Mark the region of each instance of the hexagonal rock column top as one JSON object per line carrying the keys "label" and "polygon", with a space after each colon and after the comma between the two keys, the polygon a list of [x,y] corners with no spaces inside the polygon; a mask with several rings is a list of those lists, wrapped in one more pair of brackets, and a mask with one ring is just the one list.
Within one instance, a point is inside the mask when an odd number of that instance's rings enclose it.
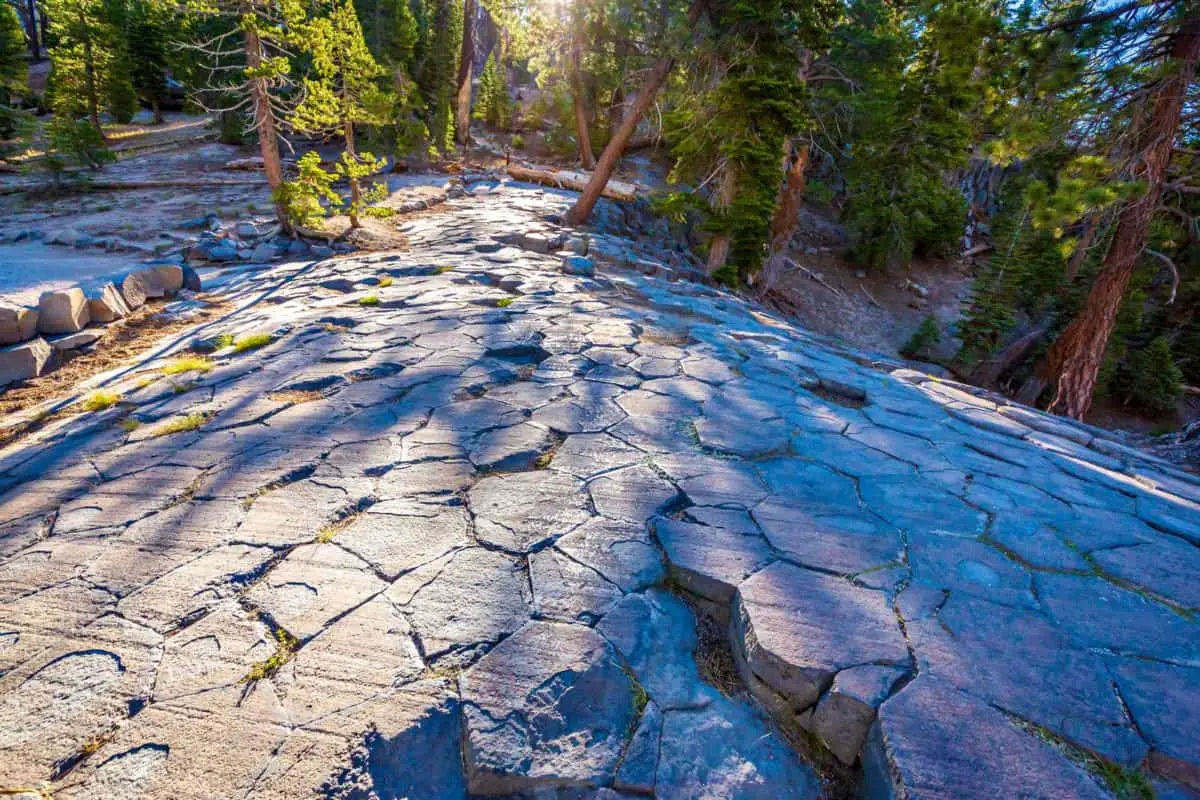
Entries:
{"label": "hexagonal rock column top", "polygon": [[37,325],[39,332],[47,334],[72,333],[81,330],[90,320],[88,301],[82,289],[75,287],[69,289],[42,293],[39,299],[38,320]]}
{"label": "hexagonal rock column top", "polygon": [[1056,749],[1015,726],[1005,715],[983,702],[973,698],[932,677],[922,675],[882,705],[863,754],[864,793],[866,797],[948,800],[959,798],[1011,798],[1092,800],[1111,796]]}
{"label": "hexagonal rock column top", "polygon": [[469,505],[475,516],[476,535],[480,540],[511,552],[529,552],[551,540],[567,533],[591,517],[581,482],[567,475],[549,471],[538,471],[483,478],[469,491]]}
{"label": "hexagonal rock column top", "polygon": [[848,581],[777,562],[743,582],[735,594],[731,636],[750,685],[760,682],[785,698],[793,711],[802,711],[815,703],[841,670],[864,664],[908,667],[910,657],[896,618],[883,593],[856,586]]}
{"label": "hexagonal rock column top", "polygon": [[557,787],[585,787],[609,784],[614,777],[623,748],[635,720],[633,685],[617,663],[612,647],[598,632],[585,626],[531,621],[489,653],[462,675],[461,690],[465,711],[464,757],[471,794],[499,795]]}

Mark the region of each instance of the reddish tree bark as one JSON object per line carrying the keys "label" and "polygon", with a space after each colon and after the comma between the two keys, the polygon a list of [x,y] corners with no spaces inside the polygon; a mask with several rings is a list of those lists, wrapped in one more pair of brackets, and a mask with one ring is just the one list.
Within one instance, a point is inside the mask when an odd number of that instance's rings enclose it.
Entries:
{"label": "reddish tree bark", "polygon": [[[736,197],[738,176],[735,167],[727,162],[721,181],[720,190],[712,197],[711,207],[720,214],[727,211],[733,203]],[[708,257],[706,263],[706,274],[712,276],[726,264],[731,246],[731,235],[726,232],[715,233],[710,242]]]}
{"label": "reddish tree bark", "polygon": [[572,49],[571,80],[578,150],[581,164],[584,168],[590,170],[595,168],[596,162],[591,143],[583,77],[581,68],[583,44],[582,11],[578,11],[579,17],[574,22]]}
{"label": "reddish tree bark", "polygon": [[1146,101],[1146,115],[1132,149],[1130,178],[1144,182],[1147,191],[1121,209],[1111,246],[1094,281],[1082,311],[1055,341],[1047,355],[1047,374],[1057,380],[1057,392],[1050,409],[1063,411],[1071,417],[1082,419],[1089,409],[1099,370],[1137,259],[1144,249],[1147,232],[1160,201],[1165,174],[1180,123],[1182,110],[1188,88],[1195,75],[1197,60],[1200,55],[1200,15],[1185,19],[1171,38],[1165,73]]}
{"label": "reddish tree bark", "polygon": [[[577,226],[587,221],[605,186],[615,171],[628,142],[632,137],[640,121],[653,102],[658,92],[675,65],[676,57],[672,54],[659,59],[655,64],[620,126],[605,148],[582,195],[566,214],[565,220],[568,225]],[[693,0],[688,16],[689,27],[694,27],[702,13],[704,0]]]}
{"label": "reddish tree bark", "polygon": [[471,100],[474,54],[474,32],[475,0],[464,0],[463,33],[461,56],[458,78],[458,86],[455,111],[455,137],[457,142],[465,147],[470,139]]}
{"label": "reddish tree bark", "polygon": [[797,145],[789,141],[785,146],[789,163],[783,188],[769,228],[770,235],[767,256],[763,272],[763,289],[770,292],[782,275],[786,249],[797,229],[800,208],[803,202],[806,183],[805,172],[809,162],[810,146],[807,142]]}
{"label": "reddish tree bark", "polygon": [[[271,191],[277,218],[285,231],[291,230],[285,207],[278,198],[278,191],[284,182],[277,136],[276,121],[270,106],[270,99],[266,79],[253,77],[250,81],[250,90],[253,100],[256,127],[266,180]],[[258,34],[251,25],[245,29],[244,40],[247,67],[252,71],[262,65],[262,45]]]}

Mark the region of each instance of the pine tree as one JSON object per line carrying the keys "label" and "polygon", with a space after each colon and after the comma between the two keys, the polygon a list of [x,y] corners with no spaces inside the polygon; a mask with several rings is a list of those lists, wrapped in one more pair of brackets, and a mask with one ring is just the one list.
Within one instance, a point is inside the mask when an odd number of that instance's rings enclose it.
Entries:
{"label": "pine tree", "polygon": [[130,58],[130,76],[132,85],[138,94],[151,105],[154,121],[160,124],[163,120],[160,104],[166,85],[167,65],[166,44],[170,38],[166,11],[160,4],[149,0],[131,0],[127,17],[126,37],[128,54]]}
{"label": "pine tree", "polygon": [[25,95],[27,91],[27,70],[24,58],[25,46],[25,39],[18,15],[8,4],[0,4],[0,138],[11,138],[16,134],[19,127],[20,112],[12,107],[13,95]]}
{"label": "pine tree", "polygon": [[348,212],[352,227],[359,227],[366,200],[359,180],[383,165],[371,154],[356,152],[354,125],[359,124],[383,125],[391,122],[391,116],[381,110],[390,107],[390,101],[383,97],[376,81],[386,73],[373,58],[367,46],[351,0],[337,0],[327,16],[314,19],[304,29],[304,39],[308,45],[312,63],[312,75],[304,79],[304,100],[297,108],[290,122],[297,131],[308,133],[340,133],[346,145],[338,171],[349,181],[351,196]]}
{"label": "pine tree", "polygon": [[493,53],[486,62],[480,78],[478,99],[475,104],[474,117],[497,129],[504,130],[511,125],[513,110],[504,69],[499,64],[496,53]]}
{"label": "pine tree", "polygon": [[431,154],[443,154],[453,152],[455,139],[454,104],[457,91],[457,80],[462,41],[463,25],[461,0],[427,0],[426,14],[428,22],[423,50],[426,55],[418,80],[426,107],[426,121],[429,131]]}
{"label": "pine tree", "polygon": [[113,44],[117,38],[108,19],[105,6],[100,0],[45,0],[55,42],[50,51],[52,66],[51,78],[55,112],[70,117],[86,115],[97,133],[103,136],[100,115],[103,94],[113,62]]}

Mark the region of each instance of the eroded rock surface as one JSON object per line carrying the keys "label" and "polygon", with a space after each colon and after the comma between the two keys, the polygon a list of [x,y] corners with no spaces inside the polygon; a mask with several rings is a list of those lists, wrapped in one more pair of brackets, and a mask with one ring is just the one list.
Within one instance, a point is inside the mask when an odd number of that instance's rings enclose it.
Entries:
{"label": "eroded rock surface", "polygon": [[[793,725],[805,728],[862,779],[867,798],[1106,797],[1106,788],[1066,753],[1082,752],[1146,774],[1172,792],[1200,791],[1199,483],[1195,477],[1090,429],[821,340],[718,290],[665,280],[673,267],[628,254],[621,238],[598,231],[594,250],[544,220],[570,203],[568,194],[506,183],[448,201],[439,213],[403,223],[412,248],[299,265],[279,262],[242,278],[270,300],[248,304],[228,320],[237,332],[272,332],[273,343],[257,351],[215,353],[213,370],[178,377],[123,373],[110,381],[141,427],[119,426],[116,411],[62,415],[0,450],[0,791],[43,784],[57,798],[463,798],[482,795],[573,798],[818,798],[826,786],[790,745]],[[120,285],[130,308],[180,277],[139,272]],[[594,275],[563,273],[558,244],[592,260]],[[167,420],[200,419],[190,430],[156,436]],[[602,202],[601,229],[620,212]]]}

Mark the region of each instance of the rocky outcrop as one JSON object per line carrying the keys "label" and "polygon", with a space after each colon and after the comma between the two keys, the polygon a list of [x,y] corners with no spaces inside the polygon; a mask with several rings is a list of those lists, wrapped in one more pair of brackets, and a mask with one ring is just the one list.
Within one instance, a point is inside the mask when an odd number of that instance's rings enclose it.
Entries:
{"label": "rocky outcrop", "polygon": [[87,325],[90,320],[88,301],[82,289],[76,287],[59,291],[44,292],[39,299],[37,328],[39,332],[45,334],[53,334],[72,333],[80,330]]}
{"label": "rocky outcrop", "polygon": [[0,386],[2,386],[40,376],[45,370],[53,354],[52,348],[40,337],[22,343],[0,348]]}
{"label": "rocky outcrop", "polygon": [[0,345],[13,344],[30,339],[36,333],[38,317],[38,309],[0,302]]}

